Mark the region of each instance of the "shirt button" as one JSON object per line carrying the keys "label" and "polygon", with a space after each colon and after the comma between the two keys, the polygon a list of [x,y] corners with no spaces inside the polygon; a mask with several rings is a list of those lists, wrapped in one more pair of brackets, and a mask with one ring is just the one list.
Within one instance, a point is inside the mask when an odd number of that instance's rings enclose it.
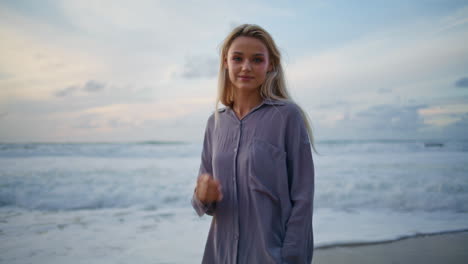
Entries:
{"label": "shirt button", "polygon": [[235,177],[232,178],[233,182],[237,181],[236,180]]}
{"label": "shirt button", "polygon": [[237,234],[235,234],[234,237],[235,240],[238,240],[239,239],[239,235]]}
{"label": "shirt button", "polygon": [[237,152],[237,148],[238,147],[234,148],[234,152]]}

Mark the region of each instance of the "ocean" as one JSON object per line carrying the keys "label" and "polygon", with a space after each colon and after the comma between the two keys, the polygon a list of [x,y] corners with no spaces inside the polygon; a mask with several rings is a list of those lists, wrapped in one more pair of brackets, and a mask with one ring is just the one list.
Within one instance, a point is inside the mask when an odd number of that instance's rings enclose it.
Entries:
{"label": "ocean", "polygon": [[[28,143],[0,144],[0,263],[200,263],[211,219],[210,215],[198,218],[190,203],[200,162],[202,143],[166,142],[139,142],[135,143]],[[323,141],[316,144],[319,154],[313,154],[315,166],[315,191],[313,224],[315,247],[327,247],[348,244],[390,241],[406,237],[468,229],[468,141],[441,140],[433,141],[405,140],[343,141]]]}

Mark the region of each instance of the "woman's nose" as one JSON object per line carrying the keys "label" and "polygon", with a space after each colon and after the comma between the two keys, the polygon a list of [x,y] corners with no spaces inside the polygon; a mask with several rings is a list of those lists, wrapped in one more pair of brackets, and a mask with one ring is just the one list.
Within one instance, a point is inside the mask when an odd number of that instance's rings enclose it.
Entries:
{"label": "woman's nose", "polygon": [[242,70],[250,71],[251,69],[251,65],[249,61],[247,60],[245,60],[242,66]]}

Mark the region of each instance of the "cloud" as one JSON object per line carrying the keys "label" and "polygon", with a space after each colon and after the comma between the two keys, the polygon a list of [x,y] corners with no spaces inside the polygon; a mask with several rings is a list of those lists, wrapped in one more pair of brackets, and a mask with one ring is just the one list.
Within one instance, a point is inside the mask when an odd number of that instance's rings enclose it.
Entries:
{"label": "cloud", "polygon": [[464,77],[460,79],[455,82],[455,86],[458,87],[463,88],[467,88],[468,86],[468,77]]}
{"label": "cloud", "polygon": [[109,68],[103,61],[101,56],[96,55],[95,49],[90,45],[90,41],[86,41],[84,37],[80,37],[69,32],[62,31],[55,26],[31,17],[19,14],[1,5],[0,12],[2,19],[0,26],[1,50],[9,52],[3,52],[0,62],[0,100],[8,101],[14,98],[47,99],[51,96],[58,97],[75,92],[70,86],[88,78],[101,79],[103,75],[109,73]]}
{"label": "cloud", "polygon": [[0,72],[0,80],[5,80],[12,77],[11,76],[11,75],[6,73]]}
{"label": "cloud", "polygon": [[333,46],[327,49],[304,53],[286,67],[288,81],[296,90],[297,97],[305,97],[310,98],[310,102],[316,105],[336,99],[336,93],[350,101],[364,103],[368,105],[377,101],[389,103],[389,93],[410,99],[424,94],[429,98],[435,98],[443,96],[446,91],[440,88],[439,81],[451,75],[459,76],[468,65],[468,50],[465,44],[468,40],[466,32],[468,25],[464,24],[457,25],[457,30],[440,31],[434,34],[434,28],[441,28],[446,22],[442,19],[435,19],[427,24],[416,23],[400,26],[396,28],[388,28],[339,45]]}
{"label": "cloud", "polygon": [[372,128],[378,130],[387,130],[405,132],[413,132],[419,130],[417,129],[424,125],[423,120],[417,110],[426,106],[409,106],[401,107],[393,105],[377,105],[369,108],[369,109],[357,113],[354,121],[358,121],[363,128]]}
{"label": "cloud", "polygon": [[379,124],[379,129],[401,130],[406,131],[417,131],[418,127],[424,126],[423,119],[419,115],[417,110],[425,106],[413,106],[400,108],[393,106],[379,106],[371,108],[365,113],[369,113],[375,114],[377,111],[378,115],[373,115],[374,119],[372,121]]}
{"label": "cloud", "polygon": [[391,93],[392,91],[392,89],[388,88],[381,88],[376,91],[380,94],[384,94]]}
{"label": "cloud", "polygon": [[81,115],[74,119],[72,124],[70,124],[70,127],[74,128],[87,129],[94,129],[102,127],[102,121],[101,123],[99,119],[97,114],[83,114],[85,115]]}
{"label": "cloud", "polygon": [[101,90],[105,88],[105,84],[98,82],[99,81],[90,80],[83,86],[82,90],[89,92],[96,92]]}
{"label": "cloud", "polygon": [[[216,46],[228,32],[230,21],[260,22],[277,37],[278,44],[294,42],[294,30],[285,32],[284,28],[275,26],[283,18],[288,19],[296,16],[286,8],[263,4],[247,10],[228,2],[212,1],[191,5],[145,0],[134,3],[123,1],[113,5],[88,0],[51,3],[60,23],[42,19],[29,13],[24,14],[0,7],[0,33],[2,50],[8,50],[0,61],[0,113],[8,111],[8,116],[3,116],[0,127],[9,131],[8,138],[14,138],[21,133],[25,139],[45,138],[52,140],[93,138],[95,132],[97,138],[123,138],[123,130],[128,129],[127,139],[137,135],[150,137],[185,138],[187,134],[183,127],[193,123],[196,133],[213,107],[211,98],[215,95],[217,65]],[[460,119],[455,113],[431,115],[434,104],[430,103],[430,111],[422,112],[419,106],[435,98],[460,97],[460,89],[443,89],[444,85],[466,74],[468,51],[466,47],[466,11],[441,25],[437,16],[418,24],[398,25],[391,29],[382,27],[370,35],[353,34],[353,41],[337,42],[326,45],[327,50],[315,50],[313,45],[302,50],[290,50],[297,45],[284,45],[292,55],[287,77],[292,82],[291,93],[300,92],[296,98],[316,117],[317,124],[341,134],[345,138],[352,135],[388,137],[393,135],[410,136],[426,126],[438,126],[450,124],[439,120],[450,118],[451,124]],[[296,30],[318,37],[307,40],[320,42],[321,34],[305,23]],[[415,105],[417,109],[400,105],[400,102]],[[433,117],[434,123],[427,123],[428,117]],[[200,103],[194,103],[194,98],[200,98]],[[258,10],[267,10],[259,15]]]}
{"label": "cloud", "polygon": [[196,56],[186,57],[181,76],[186,79],[201,78],[212,78],[217,75],[218,69],[219,59],[209,56],[198,55]]}
{"label": "cloud", "polygon": [[467,98],[460,97],[462,98],[455,98],[451,100],[444,99],[434,103],[429,106],[419,110],[419,114],[424,117],[424,122],[428,125],[435,127],[442,128],[452,124],[459,120],[468,113],[468,103]]}
{"label": "cloud", "polygon": [[322,103],[318,105],[318,108],[323,109],[330,109],[340,107],[345,107],[350,105],[350,103],[346,101],[342,100],[338,100],[332,103]]}
{"label": "cloud", "polygon": [[466,114],[462,115],[460,119],[459,119],[455,122],[444,127],[444,135],[448,137],[448,138],[463,139],[468,139],[468,113],[464,113]]}
{"label": "cloud", "polygon": [[364,110],[353,113],[349,110],[341,114],[334,114],[335,118],[327,125],[325,120],[318,124],[320,134],[326,135],[326,137],[352,139],[380,139],[411,138],[416,138],[420,136],[419,132],[427,127],[422,116],[420,115],[418,110],[427,106],[424,105],[397,106],[396,105],[383,104],[381,105],[373,105]]}
{"label": "cloud", "polygon": [[72,85],[57,91],[53,94],[57,97],[63,97],[70,96],[74,94],[79,91],[87,92],[88,93],[92,93],[97,92],[103,90],[106,86],[106,85],[100,82],[93,80],[89,80],[82,86]]}
{"label": "cloud", "polygon": [[317,138],[328,139],[403,139],[426,138],[443,138],[468,139],[468,104],[462,102],[456,103],[445,102],[445,104],[431,105],[425,104],[403,105],[380,104],[371,106],[365,109],[354,112],[347,110],[339,112],[328,109],[315,123],[317,130]]}
{"label": "cloud", "polygon": [[77,90],[80,88],[78,87],[74,85],[73,85],[57,91],[53,94],[57,97],[63,97],[68,96],[72,94]]}

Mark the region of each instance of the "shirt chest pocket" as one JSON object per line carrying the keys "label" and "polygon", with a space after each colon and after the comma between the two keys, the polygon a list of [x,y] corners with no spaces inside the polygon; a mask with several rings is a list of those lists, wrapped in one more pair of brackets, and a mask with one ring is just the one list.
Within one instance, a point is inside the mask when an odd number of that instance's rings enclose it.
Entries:
{"label": "shirt chest pocket", "polygon": [[254,138],[250,146],[249,153],[249,183],[252,190],[266,195],[275,202],[280,202],[281,193],[286,189],[287,191],[288,185],[286,163],[286,153],[280,148],[264,140],[260,139]]}

